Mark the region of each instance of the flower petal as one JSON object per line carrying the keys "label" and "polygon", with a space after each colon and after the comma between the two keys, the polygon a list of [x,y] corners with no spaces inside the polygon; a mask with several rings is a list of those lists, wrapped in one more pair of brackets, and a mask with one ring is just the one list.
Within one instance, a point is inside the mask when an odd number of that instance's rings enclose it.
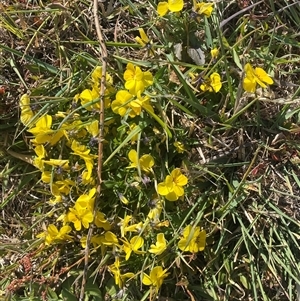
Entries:
{"label": "flower petal", "polygon": [[255,73],[258,78],[263,82],[267,83],[268,84],[273,84],[273,81],[271,77],[261,68],[257,67],[255,70]]}
{"label": "flower petal", "polygon": [[168,10],[169,10],[169,6],[167,2],[159,2],[157,8],[157,13],[160,14],[158,15],[162,17],[167,14]]}
{"label": "flower petal", "polygon": [[143,274],[142,282],[144,285],[148,285],[148,286],[152,285],[152,283],[151,279],[147,274]]}
{"label": "flower petal", "polygon": [[164,182],[163,183],[159,183],[157,187],[157,191],[160,195],[164,196],[168,194],[170,191],[168,187],[166,186]]}
{"label": "flower petal", "polygon": [[171,12],[178,12],[182,10],[183,8],[184,3],[183,0],[169,0],[168,3],[168,7]]}
{"label": "flower petal", "polygon": [[243,83],[243,87],[245,91],[254,93],[256,89],[256,82],[253,78],[252,80],[247,77],[245,77]]}

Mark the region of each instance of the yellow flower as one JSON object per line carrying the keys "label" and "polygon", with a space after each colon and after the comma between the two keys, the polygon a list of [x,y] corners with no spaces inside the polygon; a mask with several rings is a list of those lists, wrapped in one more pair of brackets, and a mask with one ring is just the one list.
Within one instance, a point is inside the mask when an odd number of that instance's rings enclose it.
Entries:
{"label": "yellow flower", "polygon": [[111,229],[111,225],[110,224],[105,218],[104,214],[102,212],[98,211],[97,210],[94,221],[95,225],[99,228],[103,228],[105,230],[109,230]]}
{"label": "yellow flower", "polygon": [[200,227],[193,227],[189,225],[184,229],[183,234],[183,236],[178,243],[178,246],[180,250],[184,251],[188,251],[192,253],[196,253],[204,250],[206,241],[206,231],[204,230],[200,231]]}
{"label": "yellow flower", "polygon": [[147,96],[142,97],[139,91],[137,94],[137,96],[134,100],[130,101],[129,106],[131,110],[129,112],[129,116],[133,118],[134,117],[141,114],[142,108],[146,108],[148,112],[149,111],[151,111],[153,114],[154,111],[151,105],[150,104],[150,98]]}
{"label": "yellow flower", "polygon": [[153,108],[150,104],[150,98],[147,96],[142,97],[140,91],[138,91],[136,96],[134,97],[132,94],[125,90],[119,90],[116,95],[116,99],[112,101],[112,106],[111,104],[112,109],[115,114],[118,114],[123,117],[127,113],[132,119],[136,116],[141,114],[142,109],[145,108],[149,111],[154,112]]}
{"label": "yellow flower", "polygon": [[80,196],[78,198],[75,203],[75,205],[77,204],[83,208],[86,208],[92,211],[93,211],[94,206],[94,202],[95,198],[96,188],[91,188],[88,194],[83,194]]}
{"label": "yellow flower", "polygon": [[[86,89],[80,93],[79,97],[81,100],[81,104],[83,105],[87,105],[85,108],[88,110],[90,110],[94,109],[99,110],[100,108],[100,101],[96,100],[100,97],[100,91],[102,72],[102,67],[98,66],[94,70],[91,75],[92,79],[92,89]],[[112,87],[113,81],[111,76],[107,73],[106,74],[106,87],[104,101],[105,108],[108,108],[110,106],[110,102],[109,95],[114,92],[114,88]],[[88,105],[87,104],[92,102],[96,101],[95,103]]]}
{"label": "yellow flower", "polygon": [[121,237],[125,237],[126,233],[129,232],[139,232],[140,229],[142,229],[143,223],[141,222],[137,224],[135,224],[129,225],[130,220],[131,222],[132,216],[130,215],[126,215],[124,219],[121,219],[121,222],[119,223],[118,224],[119,227],[120,225]]}
{"label": "yellow flower", "polygon": [[152,74],[148,71],[144,72],[138,66],[134,66],[132,63],[128,63],[126,69],[124,73],[125,87],[125,88],[130,91],[128,92],[133,95],[137,95],[139,91],[141,94],[147,87],[153,84],[153,78]]}
{"label": "yellow flower", "polygon": [[74,206],[74,208],[69,208],[69,213],[68,211],[67,217],[68,221],[72,222],[73,223],[76,230],[79,231],[81,230],[82,226],[87,229],[88,227],[89,229],[89,225],[93,220],[93,213],[89,210],[80,208],[79,206]]}
{"label": "yellow flower", "polygon": [[144,240],[142,237],[138,236],[135,236],[131,238],[130,242],[128,242],[128,240],[126,238],[120,239],[123,243],[123,249],[126,254],[125,258],[126,262],[130,257],[132,252],[136,253],[137,254],[143,254],[146,252],[138,250],[139,249],[144,245]]}
{"label": "yellow flower", "polygon": [[88,181],[91,177],[93,167],[94,163],[93,159],[98,157],[95,155],[90,154],[90,149],[88,149],[85,145],[81,145],[80,143],[75,140],[73,140],[71,147],[74,153],[73,154],[77,155],[85,161],[87,172],[85,175],[85,181]]}
{"label": "yellow flower", "polygon": [[[90,242],[92,243],[94,248],[99,247],[97,246],[102,246],[103,236],[102,234],[102,236],[98,234],[97,235],[93,235],[91,238]],[[86,248],[87,235],[86,237],[85,235],[81,237],[80,241],[82,248]]]}
{"label": "yellow flower", "polygon": [[256,85],[258,84],[263,88],[267,88],[266,84],[273,84],[273,80],[272,79],[263,69],[258,67],[254,69],[252,67],[249,63],[247,63],[244,68],[245,73],[245,77],[243,83],[243,87],[245,91],[254,93],[256,90]]}
{"label": "yellow flower", "polygon": [[88,165],[85,166],[88,166],[89,170],[85,170],[81,173],[82,183],[82,184],[86,185],[88,184],[92,186],[95,186],[95,177],[94,179],[91,175],[92,167],[93,165],[92,161],[88,161]]}
{"label": "yellow flower", "polygon": [[161,266],[156,266],[151,270],[150,275],[145,274],[145,273],[143,274],[142,283],[145,285],[154,287],[154,288],[157,293],[159,289],[163,283],[164,279],[170,274],[166,272],[168,271],[163,269]]}
{"label": "yellow flower", "polygon": [[54,243],[56,242],[60,242],[73,239],[71,238],[73,237],[67,234],[70,233],[72,229],[70,226],[63,226],[59,231],[57,228],[54,224],[50,224],[45,232],[42,233],[37,235],[38,238],[44,238],[45,240],[45,245],[49,245]]}
{"label": "yellow flower", "polygon": [[151,209],[150,210],[147,216],[147,218],[148,218],[154,222],[159,222],[159,218],[161,213],[163,209],[163,201],[161,200],[154,200],[149,202],[152,202],[149,205]]}
{"label": "yellow flower", "polygon": [[95,187],[94,189],[91,189],[88,195],[86,194],[82,195],[77,199],[73,208],[70,208],[68,213],[67,214],[67,219],[68,221],[73,223],[76,230],[80,231],[82,226],[85,228],[89,228],[89,224],[93,222],[94,218],[93,212],[94,204],[94,200],[95,198],[93,197],[96,191]]}
{"label": "yellow flower", "polygon": [[158,235],[157,233],[157,241],[155,245],[153,243],[150,247],[149,252],[155,254],[155,255],[159,255],[163,253],[166,249],[167,247],[167,243],[163,233],[159,233]]}
{"label": "yellow flower", "polygon": [[46,151],[43,145],[37,145],[34,150],[37,156],[34,160],[33,162],[34,166],[38,168],[40,171],[44,171],[44,159],[46,155]]}
{"label": "yellow flower", "polygon": [[120,262],[119,257],[116,257],[115,262],[115,263],[109,266],[108,267],[109,271],[114,275],[115,283],[117,285],[121,288],[123,287],[125,281],[129,278],[133,278],[135,275],[135,274],[130,272],[123,274],[121,274],[120,267]]}
{"label": "yellow flower", "polygon": [[213,3],[203,3],[205,2],[198,3],[194,0],[194,9],[197,14],[202,15],[202,14],[206,16],[206,17],[210,17],[213,10]]}
{"label": "yellow flower", "polygon": [[64,170],[68,170],[70,169],[69,164],[69,160],[52,159],[48,160],[44,160],[43,162],[48,165],[56,167],[60,167]]}
{"label": "yellow flower", "polygon": [[178,200],[178,198],[184,195],[184,191],[183,186],[185,186],[186,185],[188,181],[187,177],[182,174],[179,168],[177,168],[172,171],[170,175],[166,176],[166,178],[164,182],[158,184],[157,188],[157,192],[161,195],[166,197],[166,199],[170,201],[174,201]]}
{"label": "yellow flower", "polygon": [[99,239],[99,245],[100,243],[107,246],[116,246],[120,247],[119,242],[117,237],[113,232],[109,231],[108,231],[104,233],[106,234],[100,236]]}
{"label": "yellow flower", "polygon": [[32,122],[30,125],[30,119],[31,121],[34,116],[34,114],[30,106],[30,99],[28,95],[26,94],[25,94],[21,96],[19,104],[20,106],[21,112],[20,119],[21,123],[25,126],[31,127],[33,126]]}
{"label": "yellow flower", "polygon": [[185,149],[184,144],[180,142],[176,141],[175,143],[174,141],[174,146],[175,146],[178,153],[184,153]]}
{"label": "yellow flower", "polygon": [[131,215],[126,215],[124,219],[121,219],[121,221],[118,225],[120,226],[121,236],[121,237],[125,237],[126,232],[127,232],[126,228],[127,228],[130,221],[131,221],[132,217]]}
{"label": "yellow flower", "polygon": [[135,40],[143,47],[147,48],[147,49],[151,55],[154,55],[154,51],[151,43],[143,28],[139,28],[140,37],[135,37]]}
{"label": "yellow flower", "polygon": [[205,92],[205,91],[214,92],[212,91],[217,92],[221,89],[222,85],[221,78],[219,74],[215,72],[210,75],[210,79],[205,81],[204,83],[200,85],[200,89]]}
{"label": "yellow flower", "polygon": [[119,90],[121,91],[118,91],[115,97],[116,97],[116,99],[112,101],[111,107],[113,112],[116,114],[118,114],[123,117],[126,113],[129,108],[129,102],[133,99],[133,95],[128,92],[129,91],[123,90]]}
{"label": "yellow flower", "polygon": [[[130,124],[129,129],[127,132],[128,136],[132,131],[134,131],[137,126],[135,123],[131,123],[133,124]],[[133,144],[137,141],[138,137],[138,134],[134,135],[131,139],[131,143]]]}
{"label": "yellow flower", "polygon": [[70,193],[71,187],[75,187],[76,185],[77,184],[73,181],[69,179],[65,179],[61,181],[57,181],[53,184],[57,187],[58,192],[62,193],[66,195],[68,195]]}
{"label": "yellow flower", "polygon": [[41,180],[45,183],[51,183],[51,177],[52,179],[51,172],[49,171],[43,171],[41,176]]}
{"label": "yellow flower", "polygon": [[157,8],[157,12],[161,17],[167,14],[168,12],[169,11],[174,12],[178,12],[182,10],[183,8],[184,3],[183,0],[168,0],[168,2],[162,1],[164,2],[159,2]]}
{"label": "yellow flower", "polygon": [[[76,186],[75,182],[69,179],[64,179],[66,180],[57,181],[53,183],[51,188],[51,192],[54,198],[52,198],[49,200],[49,204],[54,205],[57,203],[62,201],[62,194],[67,195],[70,193],[71,189],[71,188]],[[51,181],[51,175],[49,175],[49,184]]]}
{"label": "yellow flower", "polygon": [[93,120],[92,122],[85,126],[87,130],[93,137],[97,137],[99,133],[99,121],[97,120]]}
{"label": "yellow flower", "polygon": [[48,142],[52,145],[55,145],[60,139],[64,134],[63,130],[57,130],[59,131],[51,130],[52,122],[52,116],[48,115],[44,115],[37,121],[35,127],[28,130],[28,132],[32,133],[35,137],[35,139],[31,141],[35,144],[42,144]]}
{"label": "yellow flower", "polygon": [[134,150],[130,150],[129,154],[128,152],[128,157],[129,159],[132,163],[126,168],[138,168],[139,165],[141,169],[147,173],[151,171],[154,164],[154,160],[152,156],[148,154],[144,155],[139,159],[138,156],[137,152]]}
{"label": "yellow flower", "polygon": [[214,60],[215,59],[218,57],[219,53],[219,52],[218,48],[213,48],[211,51],[211,56]]}

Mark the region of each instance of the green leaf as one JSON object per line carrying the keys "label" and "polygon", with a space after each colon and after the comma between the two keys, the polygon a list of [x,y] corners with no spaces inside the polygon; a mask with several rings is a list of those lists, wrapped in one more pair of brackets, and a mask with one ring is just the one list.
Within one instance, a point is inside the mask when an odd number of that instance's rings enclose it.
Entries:
{"label": "green leaf", "polygon": [[77,297],[73,294],[69,292],[66,288],[62,288],[61,295],[60,295],[64,301],[78,301]]}
{"label": "green leaf", "polygon": [[90,281],[88,281],[86,285],[85,291],[88,296],[95,296],[98,298],[95,300],[100,301],[104,300],[103,299],[103,295],[102,297],[101,291],[100,291],[98,286]]}

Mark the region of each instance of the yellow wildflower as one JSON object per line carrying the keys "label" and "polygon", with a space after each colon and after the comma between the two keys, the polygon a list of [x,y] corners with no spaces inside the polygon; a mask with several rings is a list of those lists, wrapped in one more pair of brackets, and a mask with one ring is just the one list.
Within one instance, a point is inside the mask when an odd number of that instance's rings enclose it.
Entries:
{"label": "yellow wildflower", "polygon": [[167,14],[168,12],[169,11],[174,12],[178,12],[182,10],[183,8],[184,3],[183,0],[168,0],[168,2],[162,1],[164,2],[159,2],[157,8],[157,12],[161,17]]}
{"label": "yellow wildflower", "polygon": [[178,198],[184,195],[184,191],[183,186],[185,186],[186,185],[188,181],[187,177],[182,174],[179,168],[177,168],[172,171],[170,175],[166,176],[166,178],[164,182],[158,184],[157,188],[157,192],[161,195],[166,197],[166,199],[170,201],[174,201],[178,200]]}
{"label": "yellow wildflower", "polygon": [[149,252],[155,254],[155,255],[159,255],[163,253],[166,249],[167,247],[167,243],[163,233],[159,233],[158,235],[157,233],[157,241],[155,245],[153,243],[150,247]]}
{"label": "yellow wildflower", "polygon": [[143,28],[139,28],[140,37],[135,37],[135,40],[143,47],[147,48],[147,49],[151,55],[154,55],[154,51],[151,43],[148,37]]}
{"label": "yellow wildflower", "polygon": [[144,245],[144,240],[142,237],[138,236],[135,236],[131,238],[130,243],[126,238],[120,239],[123,243],[123,249],[126,254],[125,258],[126,262],[130,257],[132,252],[133,252],[137,254],[143,254],[146,252],[138,250]]}
{"label": "yellow wildflower", "polygon": [[37,235],[38,238],[44,238],[45,240],[45,245],[49,245],[54,243],[56,242],[60,242],[73,239],[71,238],[73,237],[67,234],[70,233],[72,229],[70,226],[63,226],[59,231],[57,228],[54,224],[50,224],[45,232],[42,233]]}
{"label": "yellow wildflower", "polygon": [[[81,105],[86,105],[86,109],[89,110],[95,109],[99,110],[100,108],[100,101],[96,100],[99,99],[100,95],[101,79],[102,75],[102,67],[98,66],[94,70],[91,75],[92,79],[92,89],[86,89],[79,94],[81,95],[77,96],[81,99]],[[104,101],[105,108],[108,108],[110,105],[110,100],[109,95],[114,92],[114,89],[112,85],[113,83],[112,77],[107,73],[106,74],[106,87]],[[92,103],[89,105],[87,104]]]}
{"label": "yellow wildflower", "polygon": [[139,232],[141,228],[142,229],[143,224],[142,222],[135,224],[129,225],[129,223],[132,219],[132,216],[130,215],[126,215],[124,219],[121,219],[121,220],[118,224],[119,227],[120,225],[121,237],[125,237],[126,233],[129,232]]}
{"label": "yellow wildflower", "polygon": [[184,144],[180,142],[176,141],[175,143],[174,141],[174,146],[175,146],[178,153],[184,153],[185,149]]}
{"label": "yellow wildflower", "polygon": [[99,228],[103,228],[105,230],[109,230],[111,229],[111,225],[110,224],[106,219],[104,213],[103,213],[99,211],[97,211],[95,215],[94,221],[95,225]]}
{"label": "yellow wildflower", "polygon": [[116,257],[115,262],[115,263],[109,266],[108,267],[109,271],[114,275],[115,283],[117,285],[121,288],[124,286],[124,282],[129,278],[133,278],[135,275],[135,274],[130,272],[123,274],[121,274],[120,267],[120,261],[119,257]]}
{"label": "yellow wildflower", "polygon": [[84,177],[85,181],[89,181],[91,179],[92,171],[94,164],[94,158],[98,158],[96,157],[98,156],[90,154],[90,149],[88,149],[85,145],[81,145],[80,143],[75,140],[73,140],[71,147],[71,148],[76,156],[77,155],[85,161],[87,172]]}
{"label": "yellow wildflower", "polygon": [[90,190],[89,194],[84,194],[82,195],[77,199],[73,208],[69,208],[69,212],[67,214],[67,219],[68,221],[73,223],[76,230],[80,231],[83,225],[84,228],[88,228],[90,223],[92,223],[94,219],[93,211],[94,205],[94,195],[96,191],[96,189],[94,188]]}
{"label": "yellow wildflower", "polygon": [[218,57],[219,53],[219,52],[218,48],[213,48],[211,51],[211,55],[212,59],[216,59]]}
{"label": "yellow wildflower", "polygon": [[245,91],[254,93],[256,90],[256,85],[259,84],[262,88],[266,88],[268,86],[265,84],[269,84],[269,85],[273,84],[273,80],[272,79],[263,69],[258,67],[254,69],[253,68],[249,63],[247,63],[244,68],[245,72],[245,77],[243,83],[243,87]]}
{"label": "yellow wildflower", "polygon": [[50,115],[44,115],[37,121],[35,127],[32,128],[27,131],[31,133],[36,137],[31,141],[35,144],[42,144],[48,142],[52,145],[55,145],[60,139],[64,134],[63,130],[60,130],[56,131],[51,129],[52,123],[52,116]]}
{"label": "yellow wildflower", "polygon": [[38,168],[40,171],[44,171],[44,159],[46,155],[46,151],[43,145],[37,145],[34,150],[36,154],[37,157],[35,157],[33,162],[34,166]]}
{"label": "yellow wildflower", "polygon": [[147,87],[153,84],[153,77],[150,71],[143,72],[138,66],[134,66],[132,63],[128,63],[126,67],[126,69],[124,73],[125,87],[125,88],[130,91],[128,92],[133,95],[137,95],[139,91],[141,94]]}
{"label": "yellow wildflower", "polygon": [[206,231],[204,230],[200,231],[200,227],[193,227],[189,225],[183,230],[183,235],[178,244],[179,249],[183,251],[188,251],[192,253],[196,253],[204,250],[206,241]]}
{"label": "yellow wildflower", "polygon": [[128,157],[129,159],[132,163],[126,168],[138,168],[139,165],[141,169],[147,173],[151,171],[154,164],[154,160],[152,156],[148,154],[143,155],[139,160],[138,155],[136,151],[134,150],[130,150],[129,154],[128,152]]}
{"label": "yellow wildflower", "polygon": [[214,92],[212,91],[217,92],[221,89],[222,85],[221,78],[219,74],[215,72],[211,74],[209,80],[207,80],[203,83],[200,85],[200,89],[205,92],[205,91]]}
{"label": "yellow wildflower", "polygon": [[213,10],[213,3],[205,3],[203,2],[197,3],[196,0],[194,0],[194,9],[197,14],[202,15],[202,14],[206,16],[206,17],[210,17]]}
{"label": "yellow wildflower", "polygon": [[159,289],[163,283],[164,279],[170,274],[166,272],[168,271],[163,269],[161,266],[156,266],[151,270],[150,275],[148,275],[144,273],[143,275],[142,282],[144,285],[151,286],[152,286],[155,290],[157,293]]}

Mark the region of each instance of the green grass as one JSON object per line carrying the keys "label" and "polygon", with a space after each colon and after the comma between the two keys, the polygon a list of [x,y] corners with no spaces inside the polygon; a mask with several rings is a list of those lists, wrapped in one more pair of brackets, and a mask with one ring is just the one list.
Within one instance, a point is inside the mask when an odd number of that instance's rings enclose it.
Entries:
{"label": "green grass", "polygon": [[[79,300],[80,295],[89,300],[299,300],[300,270],[299,235],[300,218],[299,141],[299,5],[295,2],[266,0],[243,10],[242,1],[217,3],[210,17],[201,16],[199,21],[191,16],[192,3],[186,1],[181,14],[169,13],[161,18],[156,11],[158,1],[124,1],[99,4],[99,19],[108,53],[107,71],[114,80],[106,100],[111,104],[104,109],[104,120],[99,113],[101,93],[84,102],[82,92],[100,84],[100,77],[93,84],[92,75],[96,67],[103,64],[93,13],[93,3],[77,0],[65,5],[33,0],[27,6],[19,1],[5,1],[0,7],[0,84],[4,89],[0,94],[0,265],[0,296],[6,300]],[[139,116],[128,108],[135,96],[122,101],[127,110],[121,117],[112,104],[126,83],[123,75],[129,62],[153,74],[153,82],[141,95],[149,98],[149,106],[143,104]],[[258,87],[253,94],[243,89],[244,68],[247,63],[264,69],[275,82],[265,89]],[[160,191],[161,184],[176,167],[188,180],[183,196],[171,202]],[[193,226],[188,241],[197,229],[206,231],[206,247],[196,252],[182,251],[178,245],[188,225]],[[70,214],[78,198],[83,201],[92,199],[84,210],[89,227],[76,230]],[[52,223],[60,230],[64,225],[70,226],[71,239],[63,235],[61,239],[47,241],[37,235],[46,231]],[[156,291],[155,285],[145,285],[145,278],[156,265],[168,273]],[[21,120],[20,98],[28,93],[33,114],[25,127]],[[215,72],[220,74],[222,85],[220,91],[202,91],[201,87]],[[153,56],[135,41],[141,26],[152,42]],[[51,136],[42,126],[35,135],[29,132],[43,116],[52,116]],[[160,255],[150,254],[149,249],[156,243],[158,233],[163,233],[167,241],[166,247]],[[53,166],[46,162],[40,170],[36,161],[37,145],[43,145],[46,153],[40,162],[52,159],[64,160]],[[134,236],[144,239],[141,247],[133,251],[129,259],[125,261],[126,247]],[[205,55],[204,65],[196,65],[188,53],[191,46]],[[147,161],[132,162],[128,156],[129,150],[135,150],[140,158],[144,155],[152,155],[154,166]],[[131,225],[137,224],[133,232],[122,233],[122,220],[132,215]],[[120,274],[133,273],[116,284],[113,270],[120,259]],[[101,227],[93,224],[86,215],[103,212]],[[82,182],[88,159],[92,164],[91,182]],[[89,128],[96,120],[104,130],[103,137]],[[74,141],[91,151],[84,155],[73,145]],[[33,138],[44,131],[47,136],[44,141],[34,142]],[[213,60],[209,51],[214,48],[219,48],[219,55]],[[175,141],[182,143],[185,149],[182,153],[174,146]],[[62,133],[56,143],[51,143],[52,135]],[[154,218],[146,218],[154,209],[160,210]],[[87,235],[91,235],[86,246],[81,243]],[[61,198],[58,203],[49,202],[56,197]],[[110,241],[114,234],[117,242]]]}

